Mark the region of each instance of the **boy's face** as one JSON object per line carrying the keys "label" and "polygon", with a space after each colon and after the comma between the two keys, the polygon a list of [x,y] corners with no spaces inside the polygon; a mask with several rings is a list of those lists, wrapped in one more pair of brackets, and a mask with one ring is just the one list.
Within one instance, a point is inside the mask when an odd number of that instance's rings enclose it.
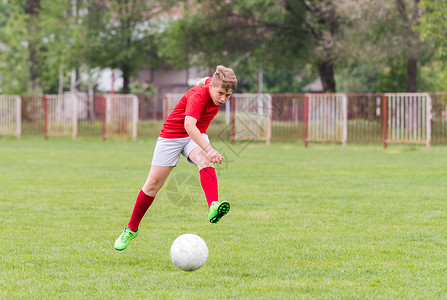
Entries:
{"label": "boy's face", "polygon": [[211,83],[210,86],[209,92],[212,99],[215,105],[219,106],[225,103],[230,97],[234,90],[230,89],[225,89],[224,87],[220,86],[213,86]]}

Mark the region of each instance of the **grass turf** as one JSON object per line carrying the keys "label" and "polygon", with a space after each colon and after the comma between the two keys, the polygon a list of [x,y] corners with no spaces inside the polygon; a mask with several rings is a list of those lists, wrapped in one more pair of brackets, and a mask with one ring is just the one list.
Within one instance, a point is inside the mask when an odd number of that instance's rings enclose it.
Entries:
{"label": "grass turf", "polygon": [[[344,149],[339,145],[313,144],[307,149],[300,143],[274,143],[270,148],[261,143],[239,143],[235,147],[219,141],[214,145],[226,156],[226,163],[217,168],[221,199],[231,201],[231,212],[217,224],[208,224],[206,201],[200,189],[198,172],[182,158],[140,225],[140,234],[124,252],[115,251],[112,245],[127,223],[138,192],[145,180],[154,146],[154,139],[144,139],[134,142],[124,139],[113,139],[103,142],[98,138],[81,138],[76,141],[63,138],[24,137],[20,140],[2,137],[0,141],[0,209],[1,253],[0,298],[177,298],[194,299],[217,298],[421,298],[445,298],[447,294],[447,246],[446,237],[447,151],[446,147],[392,146],[385,150],[378,145],[349,145]],[[169,259],[169,248],[174,239],[182,233],[197,233],[207,242],[210,254],[207,264],[197,271],[190,273],[177,270]],[[177,190],[171,179],[183,179],[188,183]],[[176,197],[184,194],[193,196],[177,202]]]}

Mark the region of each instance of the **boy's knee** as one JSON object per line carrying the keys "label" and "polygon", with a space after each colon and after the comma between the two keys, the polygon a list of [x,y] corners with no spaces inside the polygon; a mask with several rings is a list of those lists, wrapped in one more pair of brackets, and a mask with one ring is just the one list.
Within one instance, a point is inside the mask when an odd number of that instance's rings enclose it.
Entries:
{"label": "boy's knee", "polygon": [[147,194],[156,194],[161,187],[161,180],[157,178],[148,178],[143,188],[143,191]]}
{"label": "boy's knee", "polygon": [[208,167],[212,167],[213,165],[206,154],[202,149],[201,151],[193,153],[192,152],[189,158],[193,163],[197,165],[199,169],[202,169]]}
{"label": "boy's knee", "polygon": [[160,185],[161,180],[160,179],[155,177],[152,177],[148,179],[147,184],[150,187],[158,187],[156,186]]}

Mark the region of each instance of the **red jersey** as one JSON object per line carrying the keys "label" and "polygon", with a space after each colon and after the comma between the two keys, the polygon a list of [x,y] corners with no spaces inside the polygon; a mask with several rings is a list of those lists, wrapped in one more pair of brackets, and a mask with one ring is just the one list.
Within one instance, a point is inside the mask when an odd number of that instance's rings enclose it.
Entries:
{"label": "red jersey", "polygon": [[194,117],[197,121],[196,125],[201,133],[205,133],[211,121],[218,112],[220,106],[214,104],[209,93],[209,85],[212,78],[208,78],[205,82],[206,86],[198,86],[194,87],[185,93],[169,116],[164,124],[159,137],[170,139],[177,138],[184,138],[189,136],[184,127],[185,116],[189,116]]}

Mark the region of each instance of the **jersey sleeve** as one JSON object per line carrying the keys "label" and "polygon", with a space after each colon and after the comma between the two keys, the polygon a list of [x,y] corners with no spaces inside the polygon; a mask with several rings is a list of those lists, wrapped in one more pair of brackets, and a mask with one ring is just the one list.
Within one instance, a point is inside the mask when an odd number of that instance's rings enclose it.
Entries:
{"label": "jersey sleeve", "polygon": [[211,83],[212,79],[211,77],[207,77],[205,81],[205,85],[209,85]]}
{"label": "jersey sleeve", "polygon": [[200,116],[205,106],[205,101],[198,96],[200,95],[194,95],[194,96],[188,99],[185,111],[185,116],[190,116],[194,118],[198,121],[200,120]]}

